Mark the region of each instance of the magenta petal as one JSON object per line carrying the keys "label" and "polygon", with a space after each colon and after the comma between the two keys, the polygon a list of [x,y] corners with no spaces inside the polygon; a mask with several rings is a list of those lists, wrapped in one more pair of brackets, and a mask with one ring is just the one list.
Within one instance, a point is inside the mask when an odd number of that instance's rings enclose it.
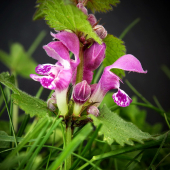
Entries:
{"label": "magenta petal", "polygon": [[53,66],[54,68],[54,65],[49,64],[45,64],[41,65],[39,64],[35,69],[36,73],[42,75],[49,75],[49,73]]}
{"label": "magenta petal", "polygon": [[114,101],[117,105],[121,107],[125,107],[129,106],[132,101],[132,100],[123,90],[119,89],[118,88],[118,92],[113,94],[112,97]]}
{"label": "magenta petal", "polygon": [[103,73],[101,77],[92,94],[90,98],[90,102],[95,102],[95,106],[99,106],[107,92],[112,89],[118,89],[120,85],[120,81],[119,83],[120,78],[113,73],[109,71],[105,68]]}
{"label": "magenta petal", "polygon": [[68,50],[63,43],[58,41],[53,41],[55,42],[50,42],[50,43],[42,47],[45,49],[45,50],[47,54],[48,55],[53,58],[59,61],[62,65],[66,65],[66,67],[69,67],[70,63],[69,65],[70,59],[69,52]]}
{"label": "magenta petal", "polygon": [[75,68],[80,62],[79,57],[79,40],[76,34],[69,32],[63,31],[61,32],[60,32],[56,34],[51,33],[51,35],[55,38],[60,40],[69,50],[70,51],[75,55],[75,60],[71,60],[71,61]]}
{"label": "magenta petal", "polygon": [[88,84],[90,84],[93,78],[93,72],[85,68],[84,67],[83,74],[83,80],[86,80]]}
{"label": "magenta petal", "polygon": [[65,70],[67,69],[64,69],[60,71],[54,81],[56,86],[56,89],[61,92],[62,91],[68,88],[69,85],[72,77],[72,70],[71,69]]}
{"label": "magenta petal", "polygon": [[75,85],[77,86],[74,87],[73,94],[73,98],[76,103],[82,104],[86,102],[90,96],[91,92],[91,89],[87,82],[85,80],[81,82]]}
{"label": "magenta petal", "polygon": [[108,69],[115,68],[121,69],[127,71],[131,71],[141,73],[147,73],[147,71],[144,71],[140,62],[137,58],[130,54],[126,54],[128,55],[125,55],[121,57],[112,64],[113,65],[108,66]]}
{"label": "magenta petal", "polygon": [[55,90],[56,88],[56,86],[54,82],[54,78],[53,78],[49,76],[39,76],[32,74],[30,76],[33,80],[38,81],[40,82],[43,87],[51,90]]}
{"label": "magenta petal", "polygon": [[30,74],[30,76],[33,80],[38,81],[40,81],[40,78],[43,76],[39,76],[34,74]]}
{"label": "magenta petal", "polygon": [[120,86],[120,81],[119,83],[120,78],[116,75],[110,71],[107,70],[107,66],[104,70],[104,71],[99,81],[98,86],[100,86],[100,87],[106,94],[109,90],[114,89],[118,89]]}
{"label": "magenta petal", "polygon": [[105,53],[106,47],[105,43],[101,44],[101,45],[95,42],[91,47],[85,50],[84,55],[84,61],[85,67],[93,71],[94,70],[98,68],[105,57]]}

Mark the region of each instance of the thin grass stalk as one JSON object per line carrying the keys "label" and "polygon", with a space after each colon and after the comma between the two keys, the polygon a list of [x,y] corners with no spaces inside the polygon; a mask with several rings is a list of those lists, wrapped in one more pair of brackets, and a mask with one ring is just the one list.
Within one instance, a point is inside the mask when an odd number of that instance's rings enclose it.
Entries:
{"label": "thin grass stalk", "polygon": [[10,114],[10,110],[9,110],[6,98],[2,87],[0,83],[0,85],[1,91],[3,95],[5,103],[7,110],[10,122],[10,126],[11,126],[14,138],[16,147],[19,146],[17,144],[16,137],[13,124],[12,119]]}
{"label": "thin grass stalk", "polygon": [[149,165],[148,170],[151,169],[152,166],[158,155],[164,144],[168,134],[166,134],[163,140],[162,141],[162,142],[155,155],[151,162],[150,167]]}
{"label": "thin grass stalk", "polygon": [[31,56],[34,52],[45,36],[46,35],[46,31],[42,30],[44,31],[41,31],[35,40],[30,47],[27,52],[28,56]]}
{"label": "thin grass stalk", "polygon": [[[94,140],[97,136],[100,129],[102,125],[101,123],[97,128],[88,142],[85,147],[81,154],[81,156],[84,156],[87,152],[89,149],[90,147],[91,149],[91,146]],[[77,159],[73,164],[70,170],[72,170],[76,169],[80,162],[80,159]]]}
{"label": "thin grass stalk", "polygon": [[126,83],[133,92],[140,98],[142,99],[140,100],[143,100],[146,104],[151,105],[152,105],[148,100],[143,97],[143,95],[138,92],[132,85],[128,80],[125,80]]}
{"label": "thin grass stalk", "polygon": [[[25,170],[31,170],[35,159],[37,155],[43,147],[43,146],[48,139],[52,133],[56,128],[62,120],[62,118],[59,118],[57,121],[57,117],[51,126],[48,132],[48,134],[47,132],[45,136],[42,140],[42,141],[39,142],[40,144],[34,152],[28,162],[25,168]],[[47,128],[49,125],[49,123],[52,123],[50,122],[49,121]],[[47,129],[46,127],[46,129],[45,132]]]}

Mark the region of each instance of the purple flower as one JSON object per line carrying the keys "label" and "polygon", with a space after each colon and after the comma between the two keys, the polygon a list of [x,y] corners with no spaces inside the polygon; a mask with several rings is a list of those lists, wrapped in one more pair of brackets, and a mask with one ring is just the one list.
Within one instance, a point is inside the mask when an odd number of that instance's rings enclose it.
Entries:
{"label": "purple flower", "polygon": [[[76,34],[70,32],[62,31],[64,32],[60,32],[57,34],[53,34],[52,32],[52,36],[61,41],[55,41],[51,42],[43,47],[48,55],[59,61],[54,65],[48,64],[38,65],[35,70],[37,74],[43,75],[41,76],[36,75],[31,73],[30,77],[36,81],[39,81],[44,88],[47,88],[51,90],[55,90],[56,96],[57,105],[62,115],[64,115],[68,112],[67,99],[66,101],[67,94],[67,90],[72,78],[73,74],[75,71],[80,61],[79,58],[79,40]],[[70,51],[74,54],[75,58],[75,60],[70,59],[69,52]]]}
{"label": "purple flower", "polygon": [[116,68],[121,69],[127,71],[131,71],[141,73],[147,73],[147,71],[144,71],[139,60],[132,55],[130,53],[119,58],[116,62],[109,66],[105,67],[104,71],[98,83],[89,100],[91,101],[89,102],[98,102],[94,105],[97,106],[99,106],[105,95],[109,90],[114,89],[118,89],[118,92],[113,94],[113,96],[112,97],[116,104],[122,107],[124,107],[129,106],[129,105],[132,101],[131,99],[123,90],[119,89],[120,85],[119,79],[121,82],[121,79],[116,75],[110,71],[111,69]]}

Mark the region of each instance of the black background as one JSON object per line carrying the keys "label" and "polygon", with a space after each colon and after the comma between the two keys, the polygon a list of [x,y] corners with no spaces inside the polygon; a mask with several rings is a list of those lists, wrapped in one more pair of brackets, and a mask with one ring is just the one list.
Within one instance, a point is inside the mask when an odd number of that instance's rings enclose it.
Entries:
{"label": "black background", "polygon": [[[112,34],[118,37],[127,26],[138,17],[142,20],[123,38],[127,49],[127,53],[133,54],[135,56],[141,61],[144,70],[148,70],[148,74],[126,73],[126,77],[122,80],[128,79],[140,93],[152,103],[154,104],[153,95],[157,96],[163,108],[167,111],[170,107],[169,101],[170,93],[169,89],[170,85],[170,81],[160,68],[161,64],[166,64],[170,69],[170,59],[169,61],[170,53],[170,45],[169,40],[170,36],[169,25],[169,8],[168,1],[164,0],[122,0],[120,4],[113,8],[113,11],[106,13],[96,13],[97,20],[101,18],[100,23],[104,25],[109,34]],[[0,49],[9,52],[9,43],[16,42],[22,43],[27,51],[31,44],[42,30],[44,30],[48,33],[32,57],[40,64],[49,63],[54,63],[55,61],[48,57],[42,48],[42,46],[48,43],[53,39],[50,35],[50,31],[54,31],[47,26],[44,20],[34,21],[32,19],[35,9],[35,0],[8,0],[1,2],[0,9]],[[26,80],[19,77],[19,88],[27,92],[32,95],[35,95],[40,86],[39,83],[32,80]],[[159,114],[147,108],[148,114],[147,120],[152,123],[163,121],[163,118],[159,116]],[[121,84],[121,88],[129,94],[129,96],[133,96],[133,93],[126,84]],[[0,64],[0,72],[9,70],[1,63]],[[40,98],[46,99],[46,98],[50,90],[45,90],[44,95]]]}

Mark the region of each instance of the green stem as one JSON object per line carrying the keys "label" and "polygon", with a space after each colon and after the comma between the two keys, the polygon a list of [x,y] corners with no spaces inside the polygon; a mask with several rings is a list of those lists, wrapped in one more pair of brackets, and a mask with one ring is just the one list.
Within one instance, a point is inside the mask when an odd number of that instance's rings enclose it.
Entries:
{"label": "green stem", "polygon": [[140,21],[140,18],[135,19],[129,26],[128,24],[128,28],[127,26],[124,31],[123,31],[119,37],[121,39],[123,39],[126,34]]}
{"label": "green stem", "polygon": [[[70,123],[66,129],[66,147],[69,145],[72,139],[72,131]],[[66,159],[66,165],[64,166],[66,166],[65,170],[69,170],[71,168],[72,164],[72,154],[70,154]]]}
{"label": "green stem", "polygon": [[76,80],[76,84],[82,81],[83,79],[83,68],[84,62],[83,51],[83,47],[80,47],[79,58],[80,59],[80,63],[77,68],[77,75]]}
{"label": "green stem", "polygon": [[[18,128],[18,115],[19,109],[17,105],[15,104],[13,104],[13,108],[12,119],[15,132],[17,132]],[[15,79],[15,87],[18,88],[18,86],[17,75],[15,71],[14,72],[10,72],[14,75]]]}
{"label": "green stem", "polygon": [[93,80],[94,85],[95,84],[95,82],[96,84],[99,79],[104,69],[103,65],[101,64]]}
{"label": "green stem", "polygon": [[34,52],[35,50],[41,42],[45,36],[46,35],[46,31],[41,31],[35,40],[30,47],[27,52],[28,56],[31,56]]}
{"label": "green stem", "polygon": [[131,84],[128,80],[125,80],[126,83],[133,92],[140,98],[142,99],[140,100],[143,100],[146,104],[151,105],[153,105],[141,95]]}

